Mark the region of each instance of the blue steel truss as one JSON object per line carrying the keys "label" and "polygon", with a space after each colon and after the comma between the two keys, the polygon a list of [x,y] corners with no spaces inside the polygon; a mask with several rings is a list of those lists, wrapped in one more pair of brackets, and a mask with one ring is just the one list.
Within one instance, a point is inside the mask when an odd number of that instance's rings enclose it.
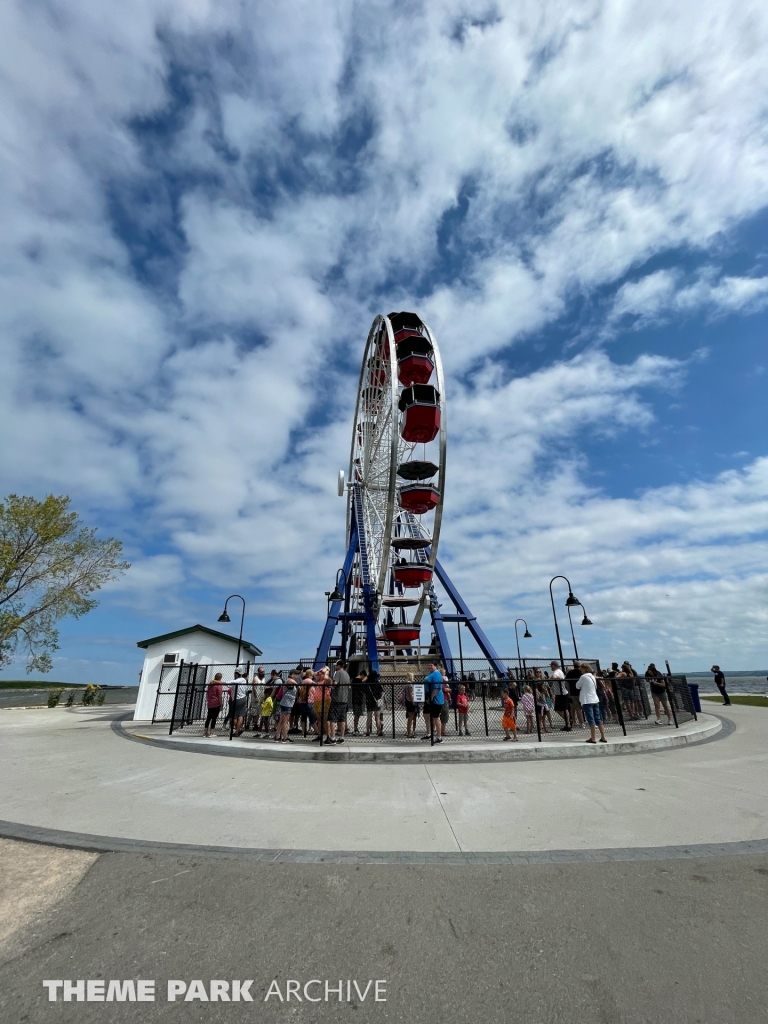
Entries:
{"label": "blue steel truss", "polygon": [[[344,582],[343,600],[330,602],[326,622],[316,654],[313,668],[318,669],[328,662],[334,636],[340,622],[342,633],[340,657],[346,658],[349,632],[348,625],[351,621],[365,621],[367,654],[371,668],[378,672],[379,666],[377,639],[376,593],[370,577],[369,563],[363,517],[362,500],[359,486],[356,482],[352,488],[352,510],[349,543],[342,571]],[[506,669],[494,648],[440,562],[435,559],[434,573],[453,604],[456,612],[443,613],[434,586],[430,586],[428,594],[429,608],[435,639],[449,679],[457,678],[457,665],[453,656],[445,627],[445,623],[465,624],[495,673],[500,677],[506,675]],[[364,610],[355,612],[350,612],[351,570],[358,551],[360,556]],[[411,513],[404,512],[401,520],[413,536],[421,536],[419,523]],[[417,550],[417,559],[425,563],[430,560],[431,548]]]}
{"label": "blue steel truss", "polygon": [[[368,660],[372,669],[379,671],[378,650],[376,636],[376,624],[375,587],[372,585],[363,515],[362,499],[359,484],[355,483],[352,489],[352,510],[349,543],[342,571],[344,582],[344,592],[343,601],[330,601],[326,622],[316,654],[313,668],[317,670],[328,662],[332,643],[339,621],[342,626],[341,658],[346,659],[347,653],[348,627],[349,621],[364,621],[366,628],[366,641]],[[357,612],[350,612],[351,572],[355,557],[359,551],[364,609]]]}

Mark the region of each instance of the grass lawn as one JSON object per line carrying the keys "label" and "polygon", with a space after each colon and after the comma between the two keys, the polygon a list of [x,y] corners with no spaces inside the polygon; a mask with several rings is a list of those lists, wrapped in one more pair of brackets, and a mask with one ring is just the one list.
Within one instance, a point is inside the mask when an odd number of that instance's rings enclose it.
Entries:
{"label": "grass lawn", "polygon": [[87,684],[80,684],[44,681],[16,680],[0,680],[0,689],[32,689],[67,688],[69,689],[82,688]]}
{"label": "grass lawn", "polygon": [[[737,704],[764,707],[768,707],[768,698],[756,695],[745,695],[741,696],[737,695],[730,697],[732,704]],[[711,696],[705,695],[701,695],[701,700],[705,700],[722,704],[722,698],[718,695]]]}

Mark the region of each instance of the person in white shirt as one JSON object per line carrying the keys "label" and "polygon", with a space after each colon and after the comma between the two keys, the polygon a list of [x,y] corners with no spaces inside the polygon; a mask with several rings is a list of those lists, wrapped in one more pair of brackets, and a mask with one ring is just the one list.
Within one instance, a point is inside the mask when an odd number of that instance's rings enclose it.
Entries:
{"label": "person in white shirt", "polygon": [[596,680],[589,665],[583,662],[579,667],[582,674],[575,684],[579,694],[579,700],[586,720],[590,727],[590,737],[586,742],[596,744],[596,728],[600,730],[600,742],[607,742],[605,735],[602,715],[597,688]]}
{"label": "person in white shirt", "polygon": [[553,690],[555,698],[554,709],[563,719],[565,724],[560,731],[571,731],[571,699],[567,683],[565,681],[565,676],[562,669],[557,662],[553,661],[549,664],[552,670]]}

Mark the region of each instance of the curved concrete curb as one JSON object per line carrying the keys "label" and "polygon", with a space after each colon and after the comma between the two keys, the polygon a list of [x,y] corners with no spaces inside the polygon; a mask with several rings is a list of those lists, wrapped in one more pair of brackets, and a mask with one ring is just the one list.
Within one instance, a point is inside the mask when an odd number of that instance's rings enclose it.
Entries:
{"label": "curved concrete curb", "polygon": [[593,863],[622,861],[684,859],[727,856],[763,855],[768,853],[768,839],[646,847],[630,847],[581,850],[572,849],[529,851],[456,851],[434,852],[404,851],[331,851],[303,849],[275,849],[168,843],[65,831],[0,820],[0,837],[22,841],[102,853],[157,854],[177,857],[189,856],[219,859],[231,858],[265,862],[304,864],[326,864],[437,865],[520,865]]}
{"label": "curved concrete curb", "polygon": [[148,736],[145,723],[128,724],[123,720],[114,723],[113,728],[118,734],[133,740],[168,749],[212,755],[308,763],[348,763],[423,764],[439,762],[463,763],[479,763],[611,756],[621,754],[632,754],[678,748],[702,742],[715,736],[723,727],[722,719],[702,713],[696,722],[687,723],[671,733],[624,737],[594,746],[583,742],[555,742],[511,744],[479,742],[471,745],[442,744],[438,747],[423,745],[366,747],[353,743],[345,744],[343,748],[275,745],[251,740],[193,739],[157,734]]}

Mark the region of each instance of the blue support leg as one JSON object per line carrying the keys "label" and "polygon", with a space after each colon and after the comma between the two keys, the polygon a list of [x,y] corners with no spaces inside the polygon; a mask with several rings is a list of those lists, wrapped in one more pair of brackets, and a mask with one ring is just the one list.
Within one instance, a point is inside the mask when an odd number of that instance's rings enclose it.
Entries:
{"label": "blue support leg", "polygon": [[506,668],[482,629],[443,568],[438,560],[435,560],[435,572],[440,582],[446,591],[481,649],[496,673],[500,677],[506,677]]}
{"label": "blue support leg", "polygon": [[367,641],[368,659],[372,670],[379,673],[378,645],[377,646],[376,627],[377,622],[373,610],[373,597],[367,586],[364,590],[364,599],[366,616],[365,620]]}
{"label": "blue support leg", "polygon": [[447,673],[450,679],[455,679],[455,669],[451,651],[443,619],[438,608],[432,606],[430,610],[434,629],[440,649],[443,662],[445,664]]}
{"label": "blue support leg", "polygon": [[[341,613],[343,601],[333,601],[330,606],[327,619],[316,654],[313,669],[316,671],[327,663],[331,646]],[[353,525],[347,554],[342,570],[346,582],[348,580],[357,550],[357,537],[356,530]],[[345,592],[347,588],[345,581]]]}

